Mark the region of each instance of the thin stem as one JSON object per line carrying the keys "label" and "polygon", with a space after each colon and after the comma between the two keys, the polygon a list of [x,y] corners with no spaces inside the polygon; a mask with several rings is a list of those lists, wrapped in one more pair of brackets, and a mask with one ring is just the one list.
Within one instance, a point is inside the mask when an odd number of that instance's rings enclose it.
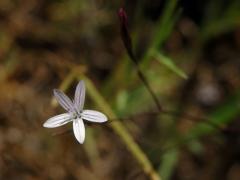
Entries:
{"label": "thin stem", "polygon": [[[120,121],[116,121],[115,123],[110,123],[109,125],[121,139],[124,143],[133,156],[140,165],[145,173],[152,179],[150,180],[161,180],[161,178],[153,168],[151,163],[145,154],[141,149],[136,143],[132,137],[131,135]],[[84,79],[87,86],[88,90],[90,96],[94,101],[102,110],[109,117],[114,119],[118,119],[116,115],[108,104],[100,94],[91,81],[86,77],[82,76],[82,77],[78,79]]]}
{"label": "thin stem", "polygon": [[[160,116],[158,115],[164,114],[174,116],[179,116],[180,113],[176,111],[172,110],[168,110],[164,109],[160,112],[146,112],[138,114],[133,114],[126,117],[119,117],[116,119],[109,119],[108,123],[109,122],[110,123],[121,120],[127,120],[136,118],[138,116],[151,115]],[[204,117],[197,117],[191,114],[185,113],[181,113],[182,116],[188,119],[185,119],[192,122],[199,122],[204,123],[212,127],[221,131],[225,130],[225,127],[213,122],[210,118]]]}
{"label": "thin stem", "polygon": [[158,111],[161,112],[162,110],[162,108],[156,95],[148,82],[141,70],[136,60],[131,58],[134,63],[135,67],[137,71],[137,73],[139,77],[143,83],[145,87],[146,87],[150,94],[157,107]]}
{"label": "thin stem", "polygon": [[131,37],[128,30],[128,22],[127,15],[124,9],[122,8],[121,7],[118,13],[118,14],[120,22],[120,27],[122,40],[129,56],[133,63],[139,77],[149,92],[156,105],[159,112],[163,111],[162,110],[162,108],[157,97],[152,88],[148,82],[146,77],[144,75],[139,66],[138,61],[132,49],[132,42]]}

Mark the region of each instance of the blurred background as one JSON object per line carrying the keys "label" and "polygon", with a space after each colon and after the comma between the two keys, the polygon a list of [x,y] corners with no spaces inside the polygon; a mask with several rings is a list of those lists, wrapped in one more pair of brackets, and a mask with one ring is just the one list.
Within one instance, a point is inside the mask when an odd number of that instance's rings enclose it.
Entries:
{"label": "blurred background", "polygon": [[[114,121],[119,121],[125,128],[128,136],[132,137],[158,175],[164,180],[240,180],[240,30],[240,0],[211,0],[207,1],[175,0],[108,1],[104,0],[28,0],[18,1],[0,0],[0,179],[10,179],[15,180],[38,179],[125,180],[135,179],[146,180],[151,178],[143,169],[127,144],[119,134]],[[85,108],[98,110],[107,114],[110,120],[107,124],[86,124],[86,139],[83,145],[78,144],[73,135],[71,124],[53,129],[46,129],[41,126],[49,118],[65,111],[53,101],[52,90],[57,87],[73,98],[76,84],[81,78],[87,81],[87,96]],[[120,7],[124,7],[129,17],[128,24],[133,43],[133,48],[142,71],[156,94],[165,112],[157,113],[154,102],[138,76],[134,65],[129,58],[121,40],[119,20],[117,14]]]}

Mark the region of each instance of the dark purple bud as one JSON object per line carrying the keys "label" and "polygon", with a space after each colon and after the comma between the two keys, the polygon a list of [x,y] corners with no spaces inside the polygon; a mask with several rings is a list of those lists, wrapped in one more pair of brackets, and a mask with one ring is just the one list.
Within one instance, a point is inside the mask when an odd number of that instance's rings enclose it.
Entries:
{"label": "dark purple bud", "polygon": [[129,57],[135,61],[135,57],[132,50],[132,43],[131,38],[128,31],[128,20],[126,11],[122,8],[120,8],[118,12],[118,14],[120,22],[120,27],[122,40],[129,56],[131,56]]}
{"label": "dark purple bud", "polygon": [[123,26],[127,27],[128,21],[127,15],[124,9],[122,8],[120,8],[118,12],[118,15],[120,20],[121,26]]}

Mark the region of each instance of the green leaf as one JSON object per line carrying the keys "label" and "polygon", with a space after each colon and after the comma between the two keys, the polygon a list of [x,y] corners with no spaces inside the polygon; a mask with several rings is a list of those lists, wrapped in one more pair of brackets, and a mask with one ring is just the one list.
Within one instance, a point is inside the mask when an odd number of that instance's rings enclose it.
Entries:
{"label": "green leaf", "polygon": [[151,60],[150,56],[151,54],[151,49],[159,50],[170,35],[172,33],[174,26],[176,23],[181,14],[181,11],[183,11],[179,8],[177,8],[178,2],[178,0],[171,0],[167,1],[162,14],[160,17],[161,17],[156,24],[154,30],[152,42],[151,42],[148,50],[143,57],[141,61],[142,67],[144,68],[148,67],[148,64]]}
{"label": "green leaf", "polygon": [[178,0],[169,0],[168,2],[167,0],[165,7],[164,6],[164,11],[159,21],[156,26],[155,31],[154,37],[151,48],[157,48],[163,44],[163,43],[169,36],[172,31],[175,24],[179,16],[181,11],[180,10],[176,10],[177,8],[177,6]]}
{"label": "green leaf", "polygon": [[164,65],[169,69],[175,73],[179,76],[184,79],[187,79],[188,77],[185,72],[175,65],[175,64],[172,59],[156,51],[153,52],[153,57],[159,62]]}
{"label": "green leaf", "polygon": [[174,169],[176,166],[178,161],[179,155],[179,153],[177,149],[172,149],[170,150],[164,154],[162,158],[162,162],[160,167],[158,171],[161,176],[164,180],[166,180],[170,179],[172,174],[173,174]]}

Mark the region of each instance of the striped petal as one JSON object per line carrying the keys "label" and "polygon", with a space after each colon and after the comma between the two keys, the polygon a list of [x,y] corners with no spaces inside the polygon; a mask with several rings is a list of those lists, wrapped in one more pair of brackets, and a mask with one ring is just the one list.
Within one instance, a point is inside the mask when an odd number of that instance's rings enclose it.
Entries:
{"label": "striped petal", "polygon": [[82,119],[78,118],[79,119],[74,119],[73,122],[73,128],[74,134],[77,140],[80,144],[84,144],[83,143],[85,139],[85,129],[84,124]]}
{"label": "striped petal", "polygon": [[68,98],[69,97],[65,95],[62,91],[55,89],[54,90],[54,95],[59,104],[67,111],[69,112],[73,112],[74,111],[74,107],[73,102]]}
{"label": "striped petal", "polygon": [[107,121],[107,117],[102,113],[97,111],[91,110],[83,110],[82,114],[81,115],[83,119],[88,121],[100,123],[105,122]]}
{"label": "striped petal", "polygon": [[53,128],[61,126],[71,121],[72,117],[69,113],[63,113],[65,114],[61,114],[53,117],[47,120],[43,125],[43,127],[49,128]]}
{"label": "striped petal", "polygon": [[78,112],[82,111],[84,105],[85,97],[85,86],[84,81],[80,81],[77,86],[75,92],[74,104],[76,109],[78,110]]}

